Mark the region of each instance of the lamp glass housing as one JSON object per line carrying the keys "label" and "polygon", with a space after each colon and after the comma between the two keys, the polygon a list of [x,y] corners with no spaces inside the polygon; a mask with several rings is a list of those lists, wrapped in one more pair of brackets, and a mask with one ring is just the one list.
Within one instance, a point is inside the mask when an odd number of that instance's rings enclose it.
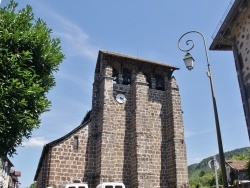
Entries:
{"label": "lamp glass housing", "polygon": [[184,62],[188,70],[192,70],[193,69],[194,61],[195,61],[189,52],[187,52],[183,60],[184,60]]}

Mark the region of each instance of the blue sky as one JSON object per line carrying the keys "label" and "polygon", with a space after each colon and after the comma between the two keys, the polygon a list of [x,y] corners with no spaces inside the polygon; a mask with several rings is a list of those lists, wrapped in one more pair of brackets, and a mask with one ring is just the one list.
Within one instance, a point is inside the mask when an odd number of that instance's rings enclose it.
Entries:
{"label": "blue sky", "polygon": [[[196,61],[193,71],[188,71],[185,67],[182,60],[185,53],[179,50],[177,43],[180,36],[184,33],[191,30],[198,30],[204,34],[208,47],[211,43],[213,33],[230,3],[230,0],[219,1],[215,0],[204,1],[198,0],[191,0],[187,1],[179,0],[172,1],[168,0],[159,0],[155,1],[145,0],[128,0],[124,1],[112,0],[93,0],[89,1],[77,0],[72,1],[66,0],[19,0],[19,6],[24,7],[27,3],[32,6],[36,18],[41,17],[53,31],[53,37],[61,38],[61,45],[66,58],[61,65],[59,71],[55,74],[57,85],[49,92],[48,97],[52,102],[51,110],[41,115],[42,123],[39,129],[33,131],[32,138],[24,141],[23,146],[18,148],[18,155],[11,158],[16,170],[21,170],[22,174],[21,180],[21,187],[26,187],[32,183],[41,153],[43,145],[64,135],[80,124],[87,111],[91,109],[92,89],[96,59],[99,50],[105,50],[117,52],[142,58],[167,63],[181,68],[174,72],[181,94],[187,152],[188,164],[197,163],[204,158],[218,153],[217,141],[209,81],[206,75],[207,69],[203,43],[200,36],[191,34],[186,38],[195,40],[195,47],[191,52]],[[235,69],[232,52],[225,52],[209,51],[209,55],[213,77],[221,128],[224,151],[229,151],[237,148],[249,146],[249,142]],[[1,8],[9,1],[2,0]]]}

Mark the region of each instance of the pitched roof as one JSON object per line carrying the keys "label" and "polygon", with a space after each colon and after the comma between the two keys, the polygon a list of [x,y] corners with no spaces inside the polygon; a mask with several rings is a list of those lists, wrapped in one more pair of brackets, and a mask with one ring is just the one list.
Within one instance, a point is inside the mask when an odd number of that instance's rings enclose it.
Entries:
{"label": "pitched roof", "polygon": [[226,163],[227,164],[232,168],[235,170],[242,170],[246,169],[247,161],[245,160],[230,160],[226,161]]}
{"label": "pitched roof", "polygon": [[102,51],[100,50],[99,52],[107,55],[121,57],[119,58],[130,59],[137,61],[149,63],[153,64],[167,67],[175,69],[179,69],[178,68],[172,65],[160,62],[152,61],[153,60],[148,60],[141,58],[133,56],[123,54],[115,52],[107,51]]}
{"label": "pitched roof", "polygon": [[144,59],[137,57],[123,54],[115,52],[108,51],[104,51],[100,50],[98,56],[96,66],[96,68],[95,72],[99,72],[100,67],[100,63],[101,59],[109,58],[120,59],[118,60],[129,61],[131,63],[141,64],[143,66],[147,64],[152,64],[158,67],[164,68],[165,69],[173,71],[176,70],[180,69],[172,65],[160,62],[153,61]]}

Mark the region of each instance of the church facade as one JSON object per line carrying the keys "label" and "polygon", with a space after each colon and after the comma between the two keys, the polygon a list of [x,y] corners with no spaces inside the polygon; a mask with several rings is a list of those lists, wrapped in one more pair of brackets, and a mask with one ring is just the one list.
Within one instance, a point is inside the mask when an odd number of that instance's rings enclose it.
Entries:
{"label": "church facade", "polygon": [[146,187],[165,188],[180,188],[188,186],[188,179],[186,153],[180,96],[178,86],[175,79],[172,74],[177,68],[173,66],[116,53],[105,51],[99,51],[95,72],[93,87],[92,108],[87,118],[74,130],[63,137],[44,146],[35,177],[39,188],[51,186],[58,187],[63,184],[74,181],[87,182],[90,188],[95,188],[99,183],[106,182],[120,182],[125,184],[126,188],[142,188]]}

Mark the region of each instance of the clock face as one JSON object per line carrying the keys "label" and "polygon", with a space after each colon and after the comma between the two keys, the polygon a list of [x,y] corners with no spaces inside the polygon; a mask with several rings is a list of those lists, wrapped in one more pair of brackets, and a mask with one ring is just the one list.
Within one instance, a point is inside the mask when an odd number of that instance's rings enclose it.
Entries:
{"label": "clock face", "polygon": [[119,103],[124,103],[126,100],[126,98],[124,94],[117,94],[116,97],[116,101]]}

